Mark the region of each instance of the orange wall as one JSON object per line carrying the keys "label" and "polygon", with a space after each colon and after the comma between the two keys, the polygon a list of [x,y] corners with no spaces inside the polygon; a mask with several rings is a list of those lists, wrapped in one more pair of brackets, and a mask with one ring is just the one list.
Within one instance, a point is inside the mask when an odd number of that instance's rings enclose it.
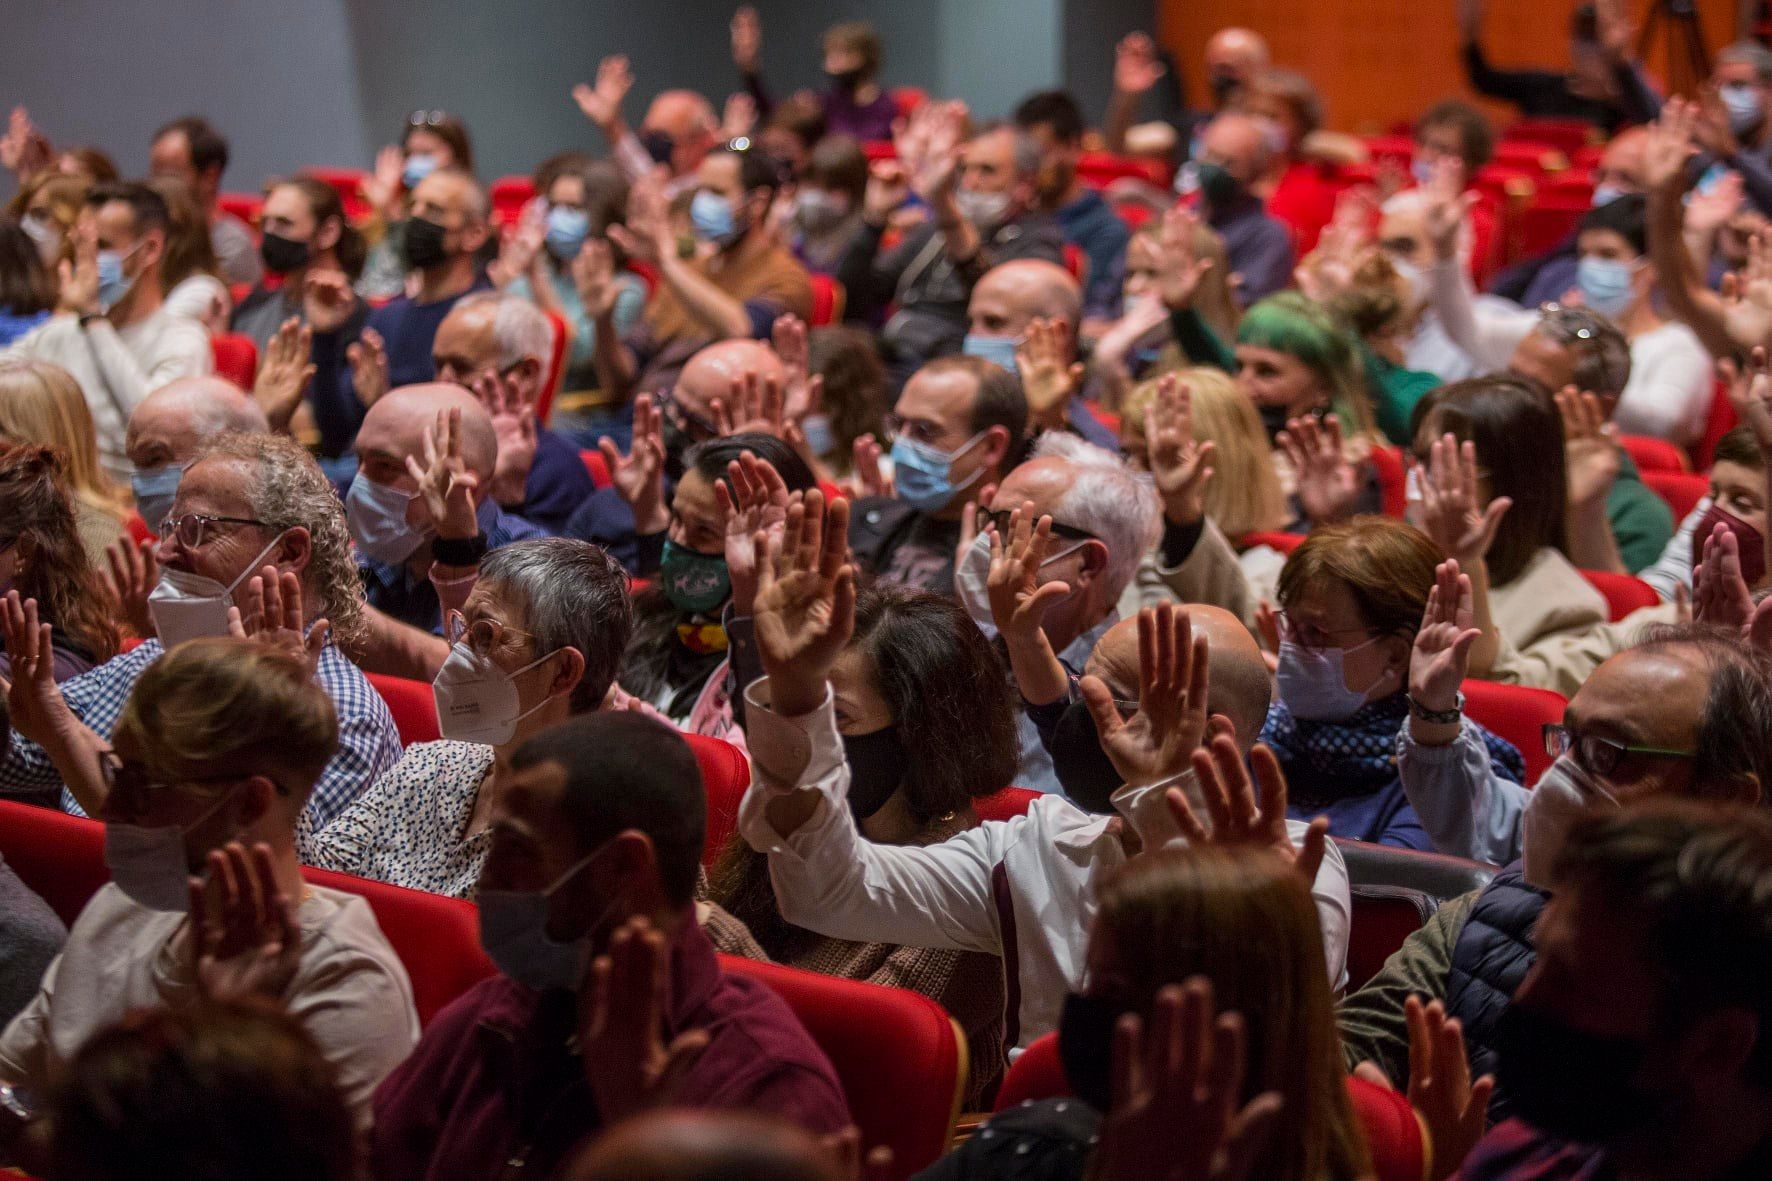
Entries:
{"label": "orange wall", "polygon": [[[1269,38],[1276,63],[1301,70],[1316,81],[1324,96],[1330,126],[1356,132],[1379,131],[1398,120],[1408,120],[1435,100],[1454,94],[1470,95],[1459,59],[1453,0],[1159,0],[1158,35],[1181,62],[1195,102],[1202,102],[1203,44],[1216,28],[1245,24]],[[1556,68],[1567,63],[1567,22],[1579,0],[1490,0],[1483,28],[1484,49],[1494,65]],[[1731,40],[1734,17],[1733,0],[1697,0],[1706,40],[1712,51]],[[1665,77],[1665,37],[1659,31],[1649,59],[1652,74]],[[1645,0],[1627,0],[1639,20],[1648,10]],[[1494,106],[1493,114],[1504,119],[1511,108]]]}

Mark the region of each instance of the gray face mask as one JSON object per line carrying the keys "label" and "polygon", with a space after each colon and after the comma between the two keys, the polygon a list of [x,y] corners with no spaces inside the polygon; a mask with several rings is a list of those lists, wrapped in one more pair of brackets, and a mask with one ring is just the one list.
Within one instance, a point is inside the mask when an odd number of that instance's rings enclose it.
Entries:
{"label": "gray face mask", "polygon": [[569,867],[556,881],[542,891],[480,890],[476,898],[482,948],[503,974],[534,991],[566,990],[577,991],[586,977],[591,959],[591,938],[620,904],[619,897],[611,902],[582,936],[560,943],[547,936],[546,928],[551,897],[597,858],[607,843]]}
{"label": "gray face mask", "polygon": [[1007,221],[1012,202],[1010,193],[985,193],[967,190],[961,190],[955,194],[955,199],[961,213],[975,228],[982,231],[993,230]]}

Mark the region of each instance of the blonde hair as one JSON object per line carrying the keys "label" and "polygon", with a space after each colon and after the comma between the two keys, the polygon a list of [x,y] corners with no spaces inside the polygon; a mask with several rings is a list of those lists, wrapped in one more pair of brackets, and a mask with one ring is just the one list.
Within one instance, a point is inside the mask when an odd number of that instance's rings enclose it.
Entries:
{"label": "blonde hair", "polygon": [[299,809],[338,747],[338,721],[334,704],[300,659],[262,644],[214,636],[186,642],[152,662],[137,679],[116,726],[113,740],[119,752],[143,764],[153,780],[168,783],[191,783],[237,776],[267,775],[290,794],[294,811]]}
{"label": "blonde hair", "polygon": [[[1194,437],[1199,441],[1215,443],[1214,474],[1204,489],[1205,511],[1227,536],[1234,539],[1248,533],[1279,530],[1288,520],[1286,499],[1274,463],[1271,445],[1253,404],[1241,394],[1232,378],[1215,368],[1198,367],[1177,371],[1176,378],[1188,385],[1191,395]],[[1133,424],[1141,438],[1144,410],[1156,400],[1157,381],[1152,380],[1136,386],[1125,403],[1123,421]]]}
{"label": "blonde hair", "polygon": [[[1222,238],[1202,220],[1196,222],[1193,233],[1192,247],[1197,259],[1212,259],[1213,265],[1199,282],[1192,306],[1195,311],[1220,340],[1228,342],[1234,339],[1241,313],[1233,294],[1230,279],[1232,270]],[[1161,218],[1153,217],[1137,230],[1133,238],[1155,249],[1161,237]]]}
{"label": "blonde hair", "polygon": [[75,500],[120,522],[127,516],[128,497],[108,478],[100,464],[92,415],[79,384],[67,370],[49,362],[28,359],[0,361],[0,434],[14,442],[37,444],[57,449],[63,457],[63,475]]}

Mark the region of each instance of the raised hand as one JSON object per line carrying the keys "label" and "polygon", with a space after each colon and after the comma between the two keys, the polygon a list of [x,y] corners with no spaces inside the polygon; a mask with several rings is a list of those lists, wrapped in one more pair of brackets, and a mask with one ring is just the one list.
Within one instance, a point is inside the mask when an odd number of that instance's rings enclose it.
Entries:
{"label": "raised hand", "polygon": [[826,507],[822,493],[814,488],[790,504],[780,536],[760,532],[753,540],[758,586],[753,615],[758,651],[769,678],[773,707],[786,717],[809,713],[824,700],[830,667],[848,643],[853,631],[855,594],[854,572],[847,559],[848,501],[839,498]]}
{"label": "raised hand", "polygon": [[506,235],[490,275],[501,290],[516,280],[530,274],[540,258],[546,235],[546,223],[534,206],[523,217],[514,231]]}
{"label": "raised hand", "polygon": [[610,55],[600,61],[594,86],[581,83],[573,88],[571,94],[583,114],[611,138],[621,119],[621,106],[634,81],[626,55]]}
{"label": "raised hand", "polygon": [[[107,567],[101,571],[109,591],[118,608],[120,617],[137,637],[144,639],[152,638],[157,632],[148,607],[148,600],[159,579],[156,542],[150,539],[136,543],[125,535],[106,548]],[[162,522],[147,522],[151,529],[158,531]]]}
{"label": "raised hand", "polygon": [[1244,1080],[1247,1035],[1240,1015],[1231,1011],[1214,1018],[1213,988],[1207,978],[1196,976],[1183,985],[1164,987],[1156,996],[1148,1031],[1136,1013],[1123,1016],[1115,1030],[1113,1049],[1113,1098],[1091,1160],[1090,1181],[1245,1181],[1271,1133],[1284,1102],[1279,1094],[1269,1090],[1238,1107]]}
{"label": "raised hand", "polygon": [[[1328,819],[1321,816],[1311,822],[1302,845],[1294,845],[1287,826],[1288,787],[1278,759],[1266,745],[1255,745],[1246,766],[1234,740],[1227,734],[1218,734],[1205,749],[1193,751],[1192,762],[1211,827],[1209,831],[1194,813],[1180,789],[1169,789],[1166,798],[1176,825],[1190,842],[1269,849],[1294,865],[1309,883],[1314,883],[1326,851]],[[1258,805],[1254,782],[1260,785],[1260,801]],[[1253,784],[1248,766],[1254,767],[1255,779]]]}
{"label": "raised hand", "polygon": [[1740,421],[1749,426],[1762,456],[1772,456],[1772,362],[1764,345],[1752,349],[1746,369],[1739,366],[1731,359],[1725,358],[1717,362],[1718,369],[1727,381],[1730,399]]}
{"label": "raised hand", "polygon": [[1744,352],[1772,343],[1772,229],[1763,228],[1747,237],[1747,260],[1739,271],[1725,273],[1721,286],[1725,330],[1731,342]]}
{"label": "raised hand", "polygon": [[1478,199],[1477,194],[1464,191],[1463,168],[1462,162],[1452,157],[1444,157],[1436,163],[1429,183],[1424,187],[1426,231],[1436,257],[1442,261],[1456,258],[1460,236],[1466,226],[1471,209]]}
{"label": "raised hand", "polygon": [[230,632],[238,638],[249,639],[292,655],[306,664],[311,677],[315,674],[330,631],[330,622],[324,618],[316,620],[310,629],[306,626],[303,592],[299,577],[293,572],[279,573],[275,565],[267,565],[248,581],[242,591],[242,602],[229,608]]}
{"label": "raised hand", "polygon": [[352,371],[354,389],[360,402],[367,407],[372,405],[387,393],[390,386],[389,363],[383,337],[374,329],[365,327],[358,341],[346,347],[346,359]]}
{"label": "raised hand", "polygon": [[423,500],[440,538],[451,540],[474,538],[479,533],[476,498],[479,478],[468,469],[462,455],[460,408],[453,408],[439,413],[424,435],[424,464],[409,455],[406,460],[407,471],[417,482],[419,495]]}
{"label": "raised hand", "polygon": [[632,441],[627,455],[623,456],[613,440],[604,436],[597,442],[617,492],[633,509],[638,535],[659,534],[669,527],[670,517],[664,498],[663,475],[665,452],[662,430],[662,414],[647,393],[635,398]]}
{"label": "raised hand", "polygon": [[885,453],[876,437],[869,433],[854,440],[851,488],[857,498],[895,498],[895,480],[883,463]]}
{"label": "raised hand", "polygon": [[480,374],[474,384],[474,392],[491,417],[498,445],[492,487],[494,497],[500,505],[518,506],[527,499],[527,486],[538,448],[538,430],[534,408],[518,392],[512,379],[493,372]]}
{"label": "raised hand", "polygon": [[1571,511],[1601,503],[1608,497],[1621,468],[1621,461],[1613,427],[1606,419],[1597,395],[1568,386],[1553,396],[1564,426],[1568,500]]}
{"label": "raised hand", "polygon": [[63,258],[58,264],[58,277],[59,281],[58,308],[60,312],[81,316],[97,313],[99,309],[98,293],[99,283],[97,264],[98,247],[95,228],[84,220],[77,224],[71,235],[74,249],[72,261]]}
{"label": "raised hand", "polygon": [[390,220],[397,217],[403,186],[404,153],[398,145],[385,145],[377,152],[371,175],[362,182],[361,189],[363,199],[382,217]]}
{"label": "raised hand", "polygon": [[1116,48],[1113,76],[1113,88],[1122,94],[1143,95],[1166,74],[1166,67],[1158,56],[1154,41],[1147,33],[1133,32],[1121,39]]}
{"label": "raised hand", "polygon": [[0,166],[14,173],[21,183],[52,166],[53,151],[48,140],[34,127],[25,106],[14,106],[10,114],[7,131],[0,139]]}
{"label": "raised hand", "polygon": [[1698,106],[1675,96],[1663,106],[1659,119],[1648,125],[1645,143],[1643,173],[1645,188],[1651,192],[1682,193],[1688,187],[1687,162],[1700,151],[1694,141],[1699,115]]}
{"label": "raised hand", "polygon": [[670,955],[665,938],[644,916],[633,916],[612,935],[606,952],[591,961],[588,984],[581,992],[579,1022],[580,1057],[599,1113],[610,1123],[655,1107],[668,1106],[709,1039],[705,1029],[688,1029],[666,1044],[660,1035],[668,1008]]}
{"label": "raised hand", "polygon": [[772,346],[782,362],[784,370],[783,391],[783,414],[788,422],[797,424],[819,409],[822,400],[823,376],[810,374],[810,366],[807,325],[798,317],[790,313],[777,317],[772,327]]}
{"label": "raised hand", "polygon": [[1694,191],[1686,205],[1684,223],[1685,229],[1704,236],[1706,242],[1734,217],[1743,204],[1745,192],[1743,179],[1738,172],[1729,171],[1707,192]]}
{"label": "raised hand", "polygon": [[208,853],[206,877],[190,879],[190,949],[194,977],[200,993],[208,999],[229,1001],[257,997],[280,1001],[300,966],[301,936],[297,903],[278,883],[269,846],[260,842],[249,848],[237,841]]}
{"label": "raised hand", "polygon": [[987,586],[993,621],[1007,643],[1036,643],[1043,634],[1041,629],[1045,611],[1069,595],[1071,587],[1059,580],[1042,582],[1039,571],[1051,548],[1051,516],[1041,516],[1035,524],[1032,502],[1026,502],[1012,511],[1007,538],[990,531],[991,558]]}
{"label": "raised hand", "polygon": [[1453,558],[1467,571],[1484,560],[1503,516],[1513,501],[1505,496],[1481,503],[1474,444],[1466,440],[1462,445],[1448,432],[1432,444],[1429,467],[1422,483],[1424,518],[1422,528],[1446,556]]}
{"label": "raised hand", "polygon": [[1468,674],[1470,648],[1482,635],[1473,625],[1474,601],[1470,577],[1460,572],[1457,560],[1447,559],[1436,568],[1436,583],[1430,590],[1421,625],[1417,633],[1409,669],[1409,695],[1425,709],[1438,712],[1455,708],[1459,689]]}
{"label": "raised hand", "polygon": [[941,102],[931,101],[923,104],[911,115],[911,122],[917,129],[918,156],[912,164],[912,186],[916,193],[933,206],[951,197],[956,182],[964,145],[964,134],[968,112],[964,103],[953,101]]}
{"label": "raised hand", "polygon": [[726,141],[751,135],[759,118],[756,101],[749,93],[735,92],[728,97],[724,105],[720,133]]}
{"label": "raised hand", "polygon": [[785,409],[786,399],[781,380],[773,375],[763,375],[751,369],[730,381],[728,399],[711,399],[710,413],[721,434],[762,433],[784,438],[789,424]]}
{"label": "raised hand", "polygon": [[1207,728],[1208,665],[1206,637],[1193,634],[1187,608],[1166,602],[1139,612],[1140,691],[1138,711],[1129,719],[1122,719],[1109,688],[1099,677],[1087,676],[1078,684],[1106,754],[1127,785],[1150,785],[1184,773],[1195,759]]}
{"label": "raised hand", "polygon": [[670,219],[669,202],[662,183],[656,176],[650,175],[636,181],[631,188],[626,223],[610,223],[606,230],[611,239],[631,257],[656,266],[675,253],[675,240]]}
{"label": "raised hand", "polygon": [[910,174],[905,165],[896,160],[882,160],[871,163],[863,199],[864,218],[872,225],[884,225],[893,213],[907,202],[911,195]]}
{"label": "raised hand", "polygon": [[1070,361],[1065,328],[1053,320],[1037,318],[1030,322],[1027,333],[1015,350],[1016,366],[1032,420],[1049,423],[1062,418],[1070,398],[1083,379],[1084,365]]}
{"label": "raised hand", "polygon": [[266,415],[273,432],[287,433],[290,421],[299,406],[316,369],[311,362],[311,331],[295,316],[284,321],[268,343],[265,358],[258,371],[252,393],[254,399]]}
{"label": "raised hand", "polygon": [[4,622],[5,648],[10,660],[12,680],[5,687],[13,732],[45,748],[58,749],[82,728],[80,721],[72,714],[54,678],[53,630],[50,624],[40,621],[36,599],[21,599],[17,590],[10,590],[0,602],[0,614]]}
{"label": "raised hand", "polygon": [[309,269],[304,275],[302,291],[304,318],[311,333],[322,334],[336,332],[344,326],[356,306],[356,296],[349,279],[342,270]]}
{"label": "raised hand", "polygon": [[731,51],[734,64],[742,74],[752,74],[757,70],[762,38],[761,21],[754,7],[747,5],[736,9],[730,24]]}
{"label": "raised hand", "polygon": [[1173,311],[1181,311],[1191,306],[1201,281],[1214,264],[1212,259],[1199,257],[1195,245],[1199,219],[1192,211],[1177,204],[1164,213],[1158,240],[1157,261],[1157,286],[1164,306]]}
{"label": "raised hand", "polygon": [[1697,621],[1746,632],[1756,615],[1754,599],[1742,571],[1738,539],[1725,524],[1718,523],[1703,541],[1701,562],[1693,571],[1694,588],[1693,601],[1694,616]]}
{"label": "raised hand", "polygon": [[1433,1148],[1434,1169],[1430,1176],[1436,1181],[1452,1175],[1485,1132],[1487,1107],[1494,1087],[1494,1077],[1486,1075],[1472,1082],[1460,1021],[1446,1016],[1444,1005],[1438,999],[1424,1006],[1420,996],[1410,995],[1405,1002],[1405,1016],[1409,1031],[1410,1051],[1409,1101],[1426,1125]]}
{"label": "raised hand", "polygon": [[1159,377],[1155,398],[1145,409],[1144,429],[1150,470],[1167,519],[1178,526],[1193,526],[1205,516],[1204,489],[1214,473],[1210,462],[1215,450],[1214,442],[1197,443],[1192,428],[1191,393],[1187,384],[1171,373]]}
{"label": "raised hand", "polygon": [[1313,523],[1320,525],[1338,522],[1350,516],[1360,489],[1359,472],[1347,456],[1338,419],[1332,414],[1320,420],[1310,417],[1291,419],[1277,437],[1277,442],[1291,465],[1295,492],[1304,515]]}
{"label": "raised hand", "polygon": [[757,569],[754,539],[759,533],[772,540],[783,534],[791,498],[783,479],[772,465],[747,451],[728,464],[726,481],[715,481],[715,494],[723,525],[725,554],[732,589],[731,600],[735,615],[742,617],[752,615],[757,588]]}

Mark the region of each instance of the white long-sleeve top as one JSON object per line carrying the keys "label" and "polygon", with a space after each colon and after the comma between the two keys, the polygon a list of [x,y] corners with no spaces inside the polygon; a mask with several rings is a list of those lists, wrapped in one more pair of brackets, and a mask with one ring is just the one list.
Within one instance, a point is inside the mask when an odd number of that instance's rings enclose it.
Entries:
{"label": "white long-sleeve top", "polygon": [[[1007,1041],[1017,1052],[1056,1027],[1065,994],[1082,988],[1088,940],[1096,911],[1098,882],[1128,859],[1113,817],[1086,813],[1058,795],[1039,796],[1022,818],[984,823],[936,846],[912,847],[874,844],[860,837],[846,801],[849,777],[830,695],[808,715],[787,718],[770,710],[766,679],[747,689],[747,728],[754,775],[739,812],[739,830],[754,849],[767,854],[778,904],[785,920],[833,938],[981,952],[1002,956],[1005,965]],[[1332,842],[1312,890],[1321,925],[1331,986],[1343,987],[1352,906],[1345,864]],[[812,818],[787,838],[780,836],[766,816],[766,805],[776,796],[808,787],[824,797]],[[1161,830],[1161,790],[1145,791],[1142,805],[1117,802],[1149,847],[1174,839]],[[1289,821],[1294,842],[1302,841],[1306,825]],[[1173,783],[1192,793],[1192,772]]]}

